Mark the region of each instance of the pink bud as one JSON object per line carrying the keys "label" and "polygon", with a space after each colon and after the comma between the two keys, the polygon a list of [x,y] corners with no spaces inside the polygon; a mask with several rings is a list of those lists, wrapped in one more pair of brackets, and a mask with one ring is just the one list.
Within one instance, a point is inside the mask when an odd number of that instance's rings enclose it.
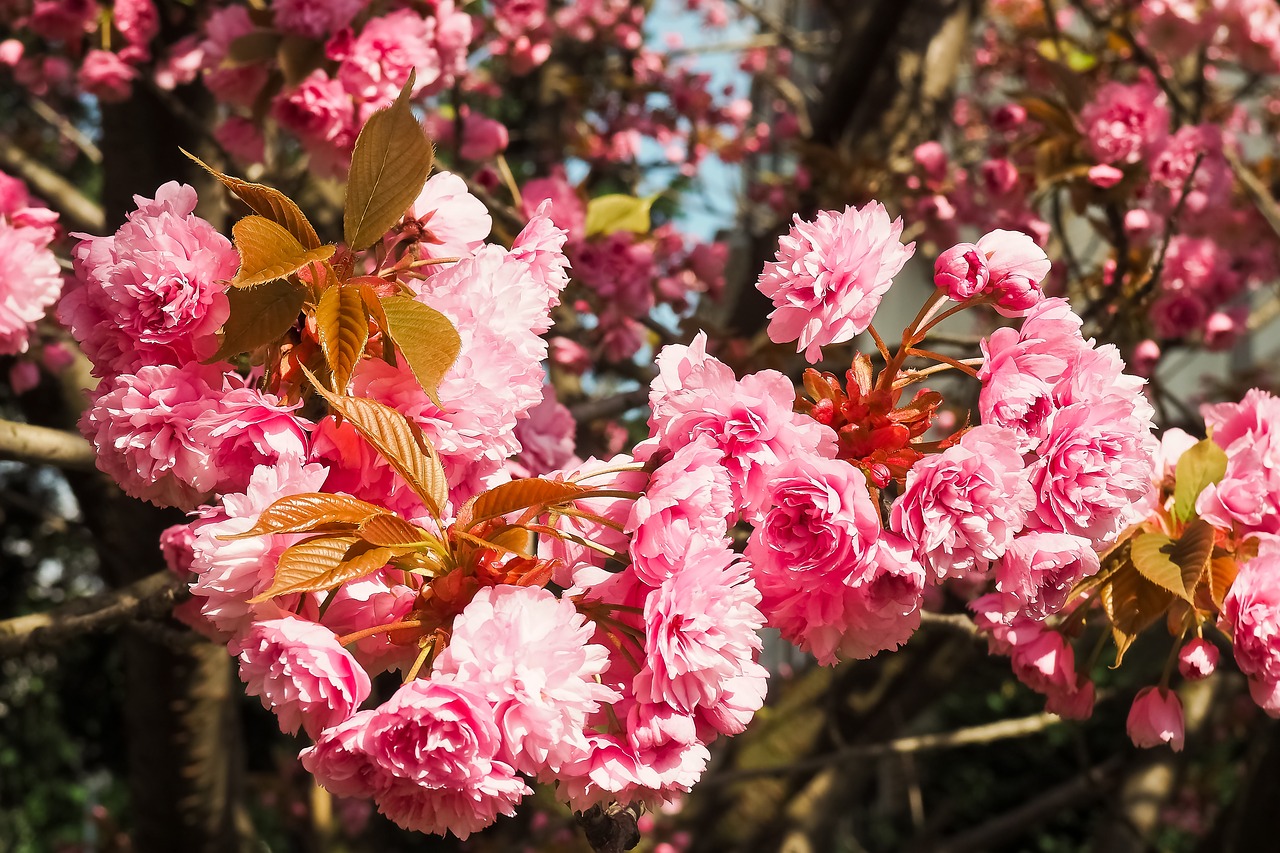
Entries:
{"label": "pink bud", "polygon": [[879,488],[886,488],[892,480],[892,474],[889,468],[882,463],[872,463],[867,470],[873,484]]}
{"label": "pink bud", "polygon": [[943,252],[935,261],[934,282],[937,287],[946,291],[948,298],[957,302],[961,302],[983,292],[988,285],[989,273],[986,259],[975,244],[960,243]]}
{"label": "pink bud", "polygon": [[1189,680],[1199,680],[1207,677],[1215,671],[1219,659],[1220,653],[1216,646],[1201,638],[1195,638],[1184,645],[1179,653],[1178,660],[1179,671],[1183,677]]}
{"label": "pink bud", "polygon": [[1168,743],[1175,753],[1183,749],[1185,736],[1183,711],[1180,700],[1175,693],[1164,688],[1148,687],[1138,692],[1131,708],[1125,730],[1135,745],[1141,748],[1149,748]]}
{"label": "pink bud", "polygon": [[1026,121],[1027,113],[1025,108],[1017,104],[1005,104],[998,108],[992,113],[991,122],[993,128],[999,132],[1007,132],[1017,129]]}
{"label": "pink bud", "polygon": [[947,160],[945,151],[940,143],[936,141],[929,141],[919,145],[914,149],[913,156],[915,161],[930,181],[939,182],[946,178]]}
{"label": "pink bud", "polygon": [[1100,188],[1107,189],[1117,184],[1124,177],[1124,173],[1119,169],[1111,165],[1101,164],[1091,167],[1088,171],[1088,177],[1091,182]]}
{"label": "pink bud", "polygon": [[27,361],[18,361],[11,367],[9,379],[13,391],[17,394],[22,395],[36,387],[39,383],[39,369],[34,363]]}
{"label": "pink bud", "polygon": [[1022,232],[995,230],[980,238],[976,246],[986,258],[989,271],[989,290],[998,292],[997,309],[1003,314],[1016,317],[1028,310],[1042,300],[1044,295],[1039,284],[1050,272],[1051,264],[1045,253],[1032,238]]}
{"label": "pink bud", "polygon": [[1017,168],[1010,160],[1000,158],[984,162],[980,168],[980,173],[984,186],[991,195],[1002,196],[1008,194],[1017,186],[1019,175]]}
{"label": "pink bud", "polygon": [[1231,347],[1237,339],[1240,328],[1240,324],[1236,318],[1225,312],[1218,311],[1213,313],[1206,321],[1204,331],[1204,342],[1207,349],[1218,351]]}
{"label": "pink bud", "polygon": [[7,39],[0,42],[0,64],[12,67],[16,65],[22,58],[24,51],[23,43],[15,39]]}
{"label": "pink bud", "polygon": [[1130,366],[1135,375],[1146,378],[1151,376],[1161,356],[1161,347],[1153,340],[1147,339],[1138,343],[1133,352]]}

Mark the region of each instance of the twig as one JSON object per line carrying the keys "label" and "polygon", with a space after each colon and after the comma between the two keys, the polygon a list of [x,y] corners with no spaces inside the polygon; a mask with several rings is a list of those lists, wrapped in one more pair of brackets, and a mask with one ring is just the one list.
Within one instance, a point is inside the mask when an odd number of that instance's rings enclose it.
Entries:
{"label": "twig", "polygon": [[1223,154],[1226,160],[1264,218],[1275,232],[1280,236],[1280,207],[1264,183],[1247,165],[1242,162],[1236,152],[1228,146],[1223,146]]}
{"label": "twig", "polygon": [[853,746],[785,764],[745,768],[720,774],[704,780],[700,787],[718,786],[766,776],[783,776],[817,770],[831,764],[859,758],[872,758],[905,753],[913,753],[981,744],[1035,734],[1062,722],[1062,718],[1049,712],[1036,715],[999,721],[947,732],[905,737],[886,742]]}
{"label": "twig", "polygon": [[0,162],[7,170],[15,173],[31,186],[36,196],[49,203],[61,214],[65,225],[71,229],[100,234],[105,231],[106,221],[102,208],[83,194],[74,185],[45,165],[32,157],[8,139],[0,138]]}
{"label": "twig", "polygon": [[28,103],[34,113],[76,146],[92,164],[98,165],[102,163],[103,157],[102,152],[92,140],[64,116],[39,97],[28,93]]}
{"label": "twig", "polygon": [[69,432],[16,422],[0,420],[0,458],[19,461],[30,464],[45,464],[72,470],[91,471],[95,469],[95,453],[91,445],[82,438]]}
{"label": "twig", "polygon": [[148,576],[121,589],[75,602],[52,612],[28,615],[0,621],[0,656],[11,656],[33,648],[55,644],[87,634],[110,630],[134,619],[160,616],[171,609],[182,588],[174,576],[166,570]]}
{"label": "twig", "polygon": [[942,627],[977,638],[981,636],[977,626],[971,618],[961,613],[947,614],[928,611],[921,611],[920,626]]}

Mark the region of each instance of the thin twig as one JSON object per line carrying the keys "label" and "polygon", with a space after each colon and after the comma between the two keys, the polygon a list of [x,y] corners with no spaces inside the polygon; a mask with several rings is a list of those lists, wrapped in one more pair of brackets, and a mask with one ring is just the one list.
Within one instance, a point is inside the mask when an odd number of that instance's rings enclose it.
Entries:
{"label": "thin twig", "polygon": [[163,615],[170,610],[182,589],[174,575],[165,570],[148,576],[121,589],[75,602],[55,611],[12,618],[0,622],[0,656],[12,656],[33,648],[56,644],[90,634],[113,629],[129,621]]}
{"label": "thin twig", "polygon": [[70,182],[44,164],[32,157],[8,139],[0,138],[0,164],[30,185],[36,196],[48,203],[60,214],[68,230],[81,230],[96,234],[104,233],[106,226],[105,216],[101,207],[86,196]]}
{"label": "thin twig", "polygon": [[72,433],[18,422],[0,420],[0,458],[19,461],[30,464],[45,464],[67,469],[88,471],[95,470],[96,457],[92,446],[82,438]]}
{"label": "thin twig", "polygon": [[103,159],[102,152],[92,140],[63,115],[38,96],[28,93],[28,103],[34,113],[57,131],[62,136],[73,143],[90,162],[96,165],[101,164]]}
{"label": "thin twig", "polygon": [[921,618],[920,623],[922,627],[930,626],[942,627],[977,638],[981,636],[977,626],[971,618],[961,613],[950,614],[938,613],[930,611],[920,611]]}

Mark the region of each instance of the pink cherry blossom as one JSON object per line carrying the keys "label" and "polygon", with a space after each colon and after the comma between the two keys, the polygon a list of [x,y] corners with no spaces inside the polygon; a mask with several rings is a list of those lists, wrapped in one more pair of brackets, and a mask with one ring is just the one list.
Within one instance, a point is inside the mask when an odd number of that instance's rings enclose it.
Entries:
{"label": "pink cherry blossom", "polygon": [[487,207],[468,191],[465,181],[461,177],[446,171],[435,173],[427,182],[406,217],[416,223],[412,229],[425,256],[431,258],[465,257],[483,245],[491,230],[492,220]]}
{"label": "pink cherry blossom", "polygon": [[951,300],[961,302],[985,291],[989,280],[989,272],[985,255],[974,244],[962,243],[954,246],[942,253],[935,262],[934,277],[935,285],[946,292]]}
{"label": "pink cherry blossom", "polygon": [[434,86],[442,75],[441,59],[432,42],[436,21],[409,9],[400,9],[384,16],[374,18],[365,23],[347,51],[336,57],[341,62],[336,77],[342,90],[379,108],[391,103],[407,81],[411,71],[416,72],[414,93],[418,94]]}
{"label": "pink cherry blossom", "polygon": [[843,212],[821,211],[812,223],[796,218],[789,234],[781,239],[776,260],[767,264],[756,286],[774,303],[768,335],[776,343],[798,342],[798,350],[813,364],[821,358],[821,346],[847,341],[867,329],[892,281],[914,252],[915,244],[902,245],[900,241],[903,225],[900,218],[891,222],[884,206],[875,201],[861,208],[847,207]]}
{"label": "pink cherry blossom", "polygon": [[996,586],[1005,597],[1007,612],[1021,612],[1039,620],[1061,610],[1071,589],[1078,581],[1096,574],[1099,568],[1099,558],[1088,539],[1060,533],[1029,532],[1017,537],[995,567]]}
{"label": "pink cherry blossom", "polygon": [[117,54],[107,50],[91,49],[86,54],[81,63],[77,77],[78,84],[83,91],[105,103],[111,103],[126,100],[132,91],[133,81],[139,76],[137,70],[126,62]]}
{"label": "pink cherry blossom", "polygon": [[1134,163],[1143,158],[1168,136],[1169,116],[1164,97],[1154,82],[1145,79],[1130,85],[1114,81],[1103,84],[1098,90],[1093,100],[1082,109],[1080,119],[1087,146],[1091,154],[1099,163]]}
{"label": "pink cherry blossom", "polygon": [[[345,584],[334,591],[324,608],[324,615],[318,619],[324,626],[340,636],[360,631],[374,626],[391,624],[406,617],[412,608],[417,596],[417,590],[403,583],[403,573],[387,570]],[[391,669],[408,670],[419,650],[413,645],[397,645],[391,642],[387,633],[362,638],[347,647],[362,667],[372,674]]]}
{"label": "pink cherry blossom", "polygon": [[1241,672],[1248,678],[1250,691],[1255,701],[1271,716],[1280,718],[1280,581],[1280,549],[1271,546],[1243,566],[1232,584],[1222,605],[1221,624],[1233,639],[1232,651]]}
{"label": "pink cherry blossom", "polygon": [[281,92],[273,101],[272,108],[275,119],[312,149],[320,148],[324,154],[323,165],[330,167],[345,159],[356,139],[357,123],[353,105],[340,80],[330,78],[323,69],[316,69],[294,89]]}
{"label": "pink cherry blossom", "polygon": [[57,299],[62,289],[63,281],[58,263],[49,246],[54,236],[53,228],[41,227],[13,226],[7,219],[0,217],[0,255],[6,259],[0,271],[0,354],[11,355],[27,351],[31,330]]}
{"label": "pink cherry blossom", "polygon": [[322,38],[346,26],[364,6],[367,0],[273,0],[271,5],[274,16],[274,24],[280,31],[316,39]]}
{"label": "pink cherry blossom", "polygon": [[1042,248],[1028,235],[1019,231],[996,230],[986,234],[977,241],[976,248],[986,259],[989,278],[987,290],[997,295],[996,309],[1007,316],[1021,316],[1044,298],[1040,285],[1051,269],[1051,264]]}
{"label": "pink cherry blossom", "polygon": [[1213,674],[1216,669],[1220,654],[1217,647],[1204,639],[1197,637],[1188,642],[1180,649],[1178,657],[1178,668],[1181,675],[1188,680],[1197,680],[1205,678]]}
{"label": "pink cherry blossom", "polygon": [[578,464],[579,460],[575,454],[575,439],[577,423],[571,411],[556,399],[554,387],[548,384],[544,389],[542,401],[529,410],[526,417],[517,421],[514,432],[521,449],[517,457],[507,461],[507,467],[514,477],[526,477],[539,476]]}
{"label": "pink cherry blossom", "polygon": [[936,455],[926,457],[909,469],[904,492],[893,504],[890,526],[910,543],[920,561],[935,580],[987,571],[991,565],[1002,557],[1024,525],[1036,501],[1012,430],[984,425],[968,430],[957,444]]}
{"label": "pink cherry blossom", "polygon": [[1139,691],[1131,707],[1126,724],[1126,731],[1136,747],[1147,748],[1168,744],[1174,752],[1180,752],[1184,745],[1184,722],[1182,706],[1177,694],[1163,687],[1146,687]]}
{"label": "pink cherry blossom", "polygon": [[240,676],[245,683],[247,695],[261,697],[263,706],[276,714],[282,732],[294,734],[301,725],[312,738],[318,737],[321,731],[348,718],[369,695],[371,687],[369,677],[347,650],[340,645],[332,631],[303,619],[285,618],[254,623],[245,634],[232,642],[231,651],[238,656]]}

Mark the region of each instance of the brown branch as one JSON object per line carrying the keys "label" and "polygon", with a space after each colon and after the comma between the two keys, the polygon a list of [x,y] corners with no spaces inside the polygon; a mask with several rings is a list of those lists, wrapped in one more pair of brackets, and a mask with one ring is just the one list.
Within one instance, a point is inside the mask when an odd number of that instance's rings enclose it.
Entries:
{"label": "brown branch", "polygon": [[134,619],[160,616],[171,609],[181,589],[174,576],[165,570],[143,578],[121,589],[75,602],[52,612],[28,615],[0,621],[0,656],[12,656],[37,647],[55,644],[87,634],[110,630]]}
{"label": "brown branch", "polygon": [[583,423],[602,418],[615,417],[647,403],[649,390],[645,387],[602,398],[588,400],[570,407],[576,421]]}
{"label": "brown branch", "polygon": [[32,464],[44,464],[66,469],[86,471],[95,470],[96,457],[92,446],[82,438],[69,432],[0,419],[0,459],[7,459]]}
{"label": "brown branch", "polygon": [[35,195],[47,202],[61,215],[64,225],[70,230],[81,230],[96,234],[102,234],[106,228],[103,210],[66,179],[28,154],[8,139],[0,138],[0,163],[9,171],[22,178],[32,189]]}
{"label": "brown branch", "polygon": [[1261,214],[1275,232],[1280,236],[1280,206],[1272,195],[1263,181],[1244,163],[1230,146],[1224,146],[1223,153],[1226,160]]}
{"label": "brown branch", "polygon": [[716,775],[703,781],[700,787],[717,786],[767,776],[783,776],[817,770],[832,764],[860,758],[871,758],[976,745],[1035,734],[1062,722],[1062,718],[1049,712],[1026,717],[1003,720],[947,732],[905,737],[885,742],[853,746],[786,764],[745,768]]}
{"label": "brown branch", "polygon": [[981,636],[977,627],[971,618],[961,613],[947,614],[921,610],[921,627],[931,626],[936,627],[941,627],[976,638]]}

